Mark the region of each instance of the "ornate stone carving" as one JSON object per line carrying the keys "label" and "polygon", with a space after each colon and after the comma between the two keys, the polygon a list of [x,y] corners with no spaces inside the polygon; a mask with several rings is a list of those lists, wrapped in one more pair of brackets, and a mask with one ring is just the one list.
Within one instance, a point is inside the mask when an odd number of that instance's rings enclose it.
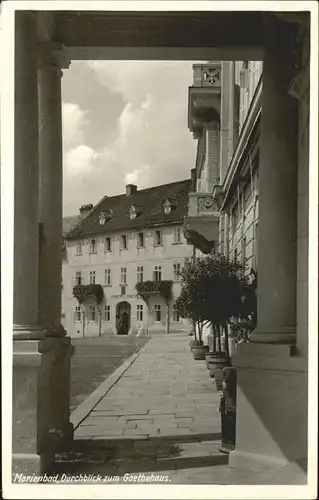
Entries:
{"label": "ornate stone carving", "polygon": [[207,196],[203,197],[198,197],[197,202],[197,208],[198,212],[207,212],[218,211],[219,209],[218,205],[215,199],[214,199],[210,196]]}
{"label": "ornate stone carving", "polygon": [[204,74],[204,82],[210,84],[210,85],[219,86],[221,85],[221,73],[220,68],[212,67],[213,68],[209,68],[205,69]]}
{"label": "ornate stone carving", "polygon": [[204,254],[206,254],[206,255],[211,253],[213,248],[214,248],[214,243],[215,242],[206,240],[206,238],[196,231],[194,230],[188,229],[184,231],[184,234],[188,244],[190,244],[194,246],[198,249]]}

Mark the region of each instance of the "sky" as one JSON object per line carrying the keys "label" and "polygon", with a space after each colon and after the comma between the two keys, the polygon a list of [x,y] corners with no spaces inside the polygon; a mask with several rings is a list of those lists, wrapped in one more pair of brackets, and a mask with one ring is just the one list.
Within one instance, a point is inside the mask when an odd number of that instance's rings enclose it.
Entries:
{"label": "sky", "polygon": [[191,170],[195,164],[197,143],[188,129],[187,117],[188,109],[188,88],[192,83],[192,62],[122,61],[83,61],[73,62],[62,78],[63,156],[64,181],[63,179],[63,216],[77,215],[80,206],[90,203],[95,204],[106,195],[110,196],[125,193],[125,184],[134,183],[140,189],[189,178]]}

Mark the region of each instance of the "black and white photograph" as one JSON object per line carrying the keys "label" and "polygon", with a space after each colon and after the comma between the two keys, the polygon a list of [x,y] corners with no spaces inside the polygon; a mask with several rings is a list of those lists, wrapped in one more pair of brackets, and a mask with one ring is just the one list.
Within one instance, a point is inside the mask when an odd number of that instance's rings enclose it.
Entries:
{"label": "black and white photograph", "polygon": [[1,299],[2,337],[2,498],[215,499],[259,498],[313,499],[317,498],[318,410],[318,6],[316,1],[152,1],[4,0],[0,6],[1,92]]}

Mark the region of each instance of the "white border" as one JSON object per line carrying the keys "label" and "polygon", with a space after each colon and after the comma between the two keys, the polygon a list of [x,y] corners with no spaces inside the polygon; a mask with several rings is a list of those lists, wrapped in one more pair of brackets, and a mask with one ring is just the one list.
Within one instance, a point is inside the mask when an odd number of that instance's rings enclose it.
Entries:
{"label": "white border", "polygon": [[78,1],[50,0],[10,1],[2,2],[0,47],[1,51],[1,165],[1,231],[2,273],[1,277],[2,295],[2,365],[3,369],[2,454],[2,470],[4,498],[110,498],[228,498],[248,499],[289,498],[293,499],[308,498],[316,498],[317,471],[315,467],[309,467],[309,479],[308,486],[211,486],[176,485],[164,486],[142,485],[110,485],[103,487],[88,485],[56,486],[11,484],[12,345],[11,337],[12,327],[13,295],[13,153],[13,113],[14,59],[13,54],[14,10],[44,10],[61,11],[65,10],[116,11],[252,11],[311,11],[311,70],[310,107],[310,141],[309,204],[310,215],[309,226],[309,377],[310,385],[308,398],[309,404],[309,462],[315,465],[317,460],[317,410],[318,406],[317,389],[318,317],[317,307],[318,289],[318,61],[318,4],[314,1],[222,1],[172,1],[168,0],[154,1]]}

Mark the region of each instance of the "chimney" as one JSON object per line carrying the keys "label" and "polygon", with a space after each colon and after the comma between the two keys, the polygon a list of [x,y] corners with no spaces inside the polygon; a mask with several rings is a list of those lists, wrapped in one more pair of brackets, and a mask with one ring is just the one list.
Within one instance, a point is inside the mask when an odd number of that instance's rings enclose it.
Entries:
{"label": "chimney", "polygon": [[126,184],[126,196],[128,196],[132,195],[137,192],[137,186],[132,184],[128,184],[127,186]]}
{"label": "chimney", "polygon": [[196,192],[196,170],[194,167],[192,170],[191,168],[191,173],[192,187],[192,191],[195,192]]}
{"label": "chimney", "polygon": [[88,214],[93,208],[93,204],[89,204],[81,206],[79,210],[81,218],[82,218]]}

